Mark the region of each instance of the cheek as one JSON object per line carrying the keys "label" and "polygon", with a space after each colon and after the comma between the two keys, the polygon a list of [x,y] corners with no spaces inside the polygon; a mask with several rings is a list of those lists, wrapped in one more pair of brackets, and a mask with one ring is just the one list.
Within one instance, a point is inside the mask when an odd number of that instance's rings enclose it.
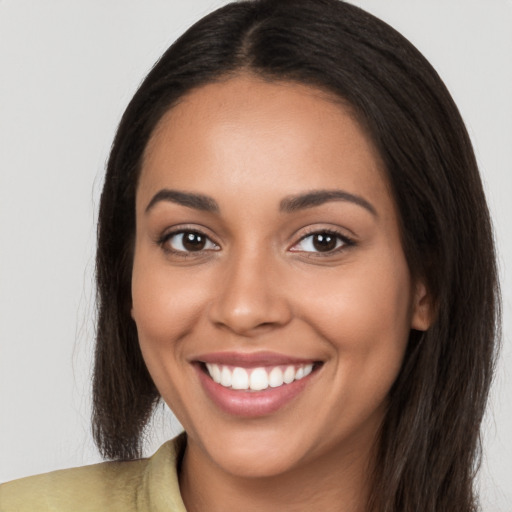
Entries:
{"label": "cheek", "polygon": [[332,292],[329,300],[330,306],[320,301],[315,309],[319,320],[317,325],[322,335],[331,345],[336,363],[331,376],[331,387],[335,390],[331,413],[336,417],[351,417],[355,424],[363,425],[368,418],[375,418],[378,422],[385,412],[388,394],[400,371],[410,331],[410,302],[408,272],[395,272],[392,265],[387,273],[374,272],[369,269],[362,273],[354,272],[339,283],[336,292]]}
{"label": "cheek", "polygon": [[342,365],[346,364],[349,372],[358,380],[360,375],[366,375],[369,379],[387,372],[391,377],[398,372],[409,335],[411,319],[411,290],[409,272],[404,259],[390,257],[387,261],[381,256],[377,262],[339,269],[332,273],[327,273],[308,283],[309,295],[306,308],[302,308],[303,315],[336,352],[336,356]]}
{"label": "cheek", "polygon": [[140,264],[135,258],[132,280],[132,315],[137,325],[141,343],[162,344],[166,345],[183,337],[194,325],[200,313],[203,296],[201,287],[194,285],[188,277],[177,272],[171,272],[164,266],[150,263]]}
{"label": "cheek", "polygon": [[187,337],[193,330],[201,313],[201,305],[204,301],[202,289],[194,285],[180,273],[170,272],[166,265],[152,263],[149,259],[137,258],[136,254],[132,277],[132,315],[136,324],[141,351],[148,370],[158,390],[171,409],[178,415],[182,424],[188,424],[186,412],[186,398],[190,392],[182,377],[184,371],[190,371],[183,354]]}
{"label": "cheek", "polygon": [[141,351],[146,365],[152,378],[160,393],[175,412],[182,410],[181,397],[188,392],[180,377],[184,371],[189,371],[184,354],[186,343],[199,320],[204,302],[204,289],[197,285],[197,281],[191,281],[186,272],[171,272],[168,266],[158,262],[151,261],[151,257],[138,259],[136,254],[132,278],[132,315],[136,324]]}

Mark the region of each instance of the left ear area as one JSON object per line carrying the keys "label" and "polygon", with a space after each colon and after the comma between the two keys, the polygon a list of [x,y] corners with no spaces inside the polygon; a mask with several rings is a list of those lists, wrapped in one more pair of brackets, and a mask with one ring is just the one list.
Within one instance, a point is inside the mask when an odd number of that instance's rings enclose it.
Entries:
{"label": "left ear area", "polygon": [[434,306],[433,301],[425,285],[422,281],[417,281],[414,292],[412,316],[411,321],[411,328],[420,331],[426,331],[432,324],[434,317]]}

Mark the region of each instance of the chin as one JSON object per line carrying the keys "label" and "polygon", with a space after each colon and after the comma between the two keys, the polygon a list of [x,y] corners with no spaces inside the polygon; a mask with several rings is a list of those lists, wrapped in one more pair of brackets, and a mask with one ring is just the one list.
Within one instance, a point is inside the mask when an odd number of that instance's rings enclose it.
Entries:
{"label": "chin", "polygon": [[289,436],[289,429],[284,430],[277,425],[253,425],[242,428],[223,428],[222,431],[211,428],[208,433],[199,433],[195,431],[187,431],[189,448],[192,452],[198,448],[210,461],[211,465],[234,477],[247,478],[267,478],[285,474],[296,469],[311,450],[308,446],[307,439],[302,439],[298,436]]}
{"label": "chin", "polygon": [[259,478],[261,479],[275,477],[286,474],[292,471],[296,468],[299,462],[297,449],[289,449],[285,450],[274,447],[271,451],[252,446],[253,447],[242,447],[230,446],[229,448],[219,447],[219,450],[213,449],[211,454],[209,454],[215,464],[219,466],[223,471],[235,477],[252,479]]}

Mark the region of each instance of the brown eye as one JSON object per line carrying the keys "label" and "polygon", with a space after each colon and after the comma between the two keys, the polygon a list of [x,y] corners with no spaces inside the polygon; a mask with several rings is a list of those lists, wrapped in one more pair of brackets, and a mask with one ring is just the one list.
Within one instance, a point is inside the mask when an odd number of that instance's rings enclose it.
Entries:
{"label": "brown eye", "polygon": [[304,237],[295,245],[290,250],[294,252],[317,253],[335,253],[348,246],[354,245],[354,241],[343,235],[338,233],[327,231],[318,231]]}
{"label": "brown eye", "polygon": [[204,249],[206,242],[206,237],[198,233],[190,232],[183,234],[182,243],[184,248],[189,251],[196,251]]}
{"label": "brown eye", "polygon": [[317,251],[321,252],[325,252],[334,250],[337,246],[338,241],[338,237],[328,233],[319,233],[312,236],[312,242],[313,246]]}
{"label": "brown eye", "polygon": [[199,232],[193,231],[183,231],[169,234],[163,243],[173,252],[197,252],[205,250],[217,250],[220,248],[205,235]]}

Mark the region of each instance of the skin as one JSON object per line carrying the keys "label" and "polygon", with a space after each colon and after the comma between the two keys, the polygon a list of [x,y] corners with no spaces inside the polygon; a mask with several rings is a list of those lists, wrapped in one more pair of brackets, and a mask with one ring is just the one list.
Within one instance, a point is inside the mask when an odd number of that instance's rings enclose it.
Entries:
{"label": "skin", "polygon": [[[423,284],[412,279],[402,250],[396,208],[377,154],[347,107],[319,91],[299,84],[268,82],[246,74],[195,89],[162,118],[147,146],[136,197],[136,235],[132,285],[133,309],[144,359],[160,393],[184,427],[189,437],[179,480],[187,511],[364,510],[378,429],[385,415],[388,392],[400,369],[410,329],[427,329],[430,321],[429,300]],[[193,362],[201,353],[229,351],[252,353],[265,350],[322,362],[300,394],[275,413],[255,418],[240,418],[220,410],[205,393]],[[289,212],[280,211],[281,200],[311,190],[342,190],[365,200],[374,212],[352,201],[336,200]],[[219,204],[216,212],[205,211],[164,200],[149,203],[162,188],[207,195]],[[180,235],[161,240],[175,229],[201,231],[210,241],[200,251],[178,252]],[[354,242],[349,244],[337,239],[337,249],[319,253],[311,243],[311,232],[334,231]]]}

